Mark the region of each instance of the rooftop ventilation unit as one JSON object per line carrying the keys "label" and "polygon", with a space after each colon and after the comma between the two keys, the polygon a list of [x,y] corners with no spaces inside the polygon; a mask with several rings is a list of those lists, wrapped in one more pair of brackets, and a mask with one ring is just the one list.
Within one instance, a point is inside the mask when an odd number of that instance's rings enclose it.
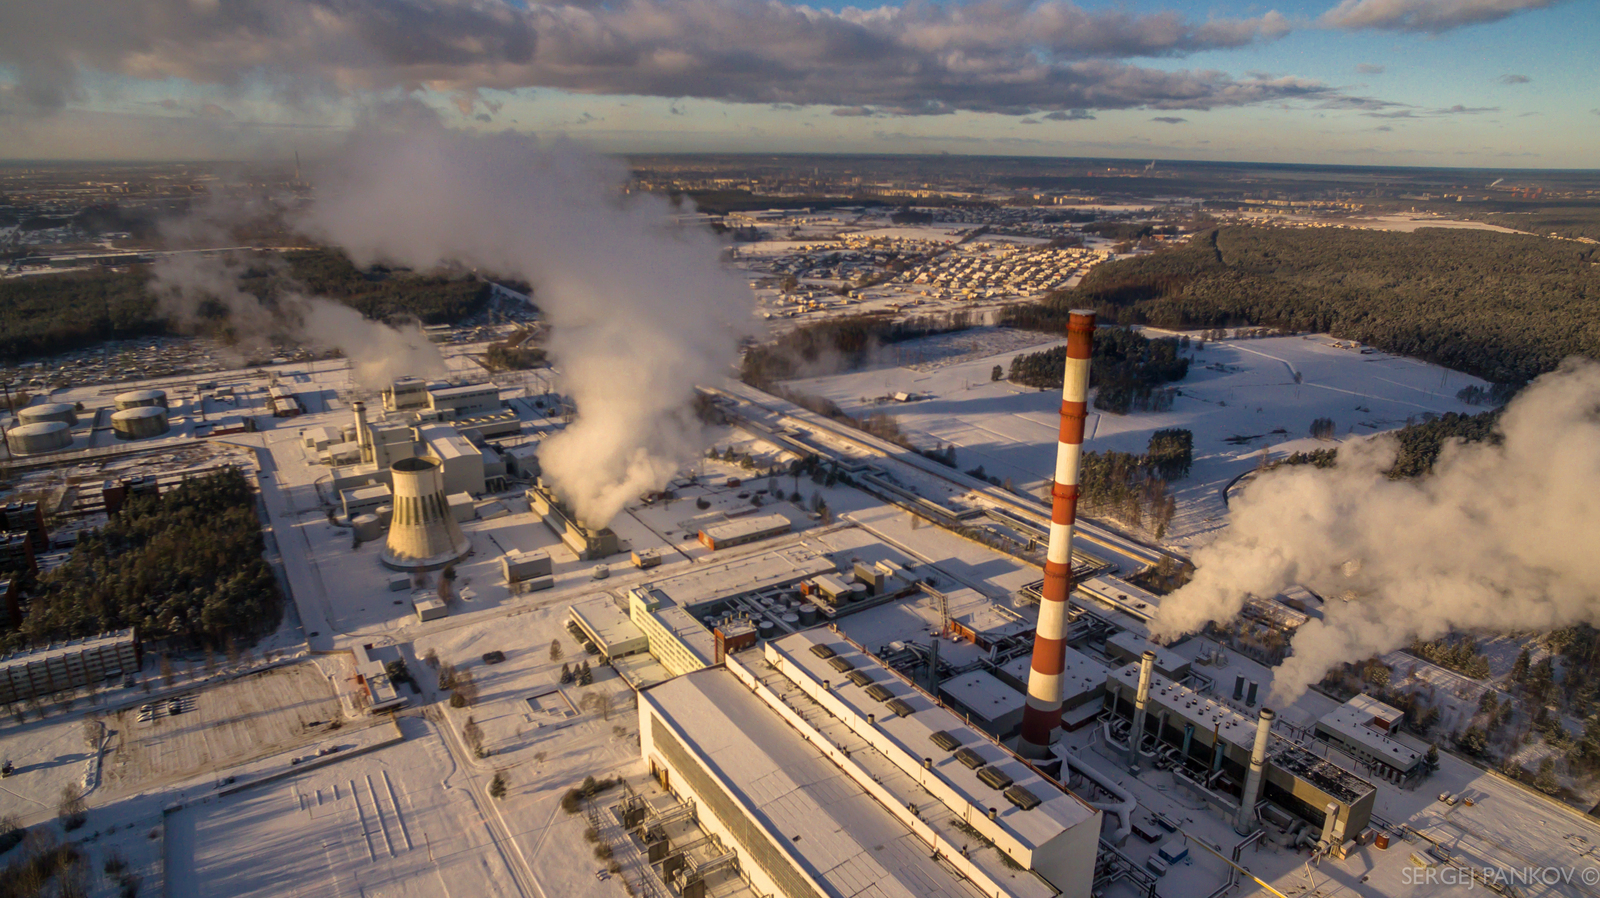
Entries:
{"label": "rooftop ventilation unit", "polygon": [[1013,779],[998,768],[991,766],[987,766],[977,771],[978,778],[987,785],[997,790],[1003,790],[1012,785]]}
{"label": "rooftop ventilation unit", "polygon": [[915,713],[914,708],[902,699],[896,698],[892,698],[886,702],[886,706],[899,717],[905,717]]}
{"label": "rooftop ventilation unit", "polygon": [[1041,804],[1041,800],[1029,790],[1019,785],[1014,785],[1004,790],[1004,797],[1017,807],[1025,811],[1030,810]]}
{"label": "rooftop ventilation unit", "polygon": [[852,671],[854,667],[853,663],[846,659],[841,657],[832,657],[828,663],[833,669],[840,672]]}
{"label": "rooftop ventilation unit", "polygon": [[941,730],[931,733],[929,739],[939,747],[947,751],[955,751],[961,744],[959,740],[951,734],[946,731]]}
{"label": "rooftop ventilation unit", "polygon": [[826,659],[835,657],[838,653],[829,646],[821,644],[815,644],[810,647],[811,653],[819,658]]}
{"label": "rooftop ventilation unit", "polygon": [[871,678],[863,672],[858,670],[850,670],[847,675],[847,679],[856,685],[864,688],[870,686],[873,682]]}
{"label": "rooftop ventilation unit", "polygon": [[975,770],[984,767],[987,763],[980,754],[968,748],[961,748],[955,752],[955,757],[963,764],[969,768]]}
{"label": "rooftop ventilation unit", "polygon": [[885,702],[894,697],[894,694],[887,688],[880,684],[873,684],[865,689],[867,695],[877,701]]}

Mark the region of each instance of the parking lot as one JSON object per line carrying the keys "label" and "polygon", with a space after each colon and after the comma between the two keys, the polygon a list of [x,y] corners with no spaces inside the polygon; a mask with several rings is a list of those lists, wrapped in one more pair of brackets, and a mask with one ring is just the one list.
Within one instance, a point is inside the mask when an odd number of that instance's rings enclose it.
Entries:
{"label": "parking lot", "polygon": [[156,700],[119,712],[105,721],[113,732],[105,764],[105,785],[114,792],[134,789],[206,769],[221,770],[248,760],[288,749],[325,734],[342,713],[332,685],[315,663],[303,662],[250,675],[202,689]]}

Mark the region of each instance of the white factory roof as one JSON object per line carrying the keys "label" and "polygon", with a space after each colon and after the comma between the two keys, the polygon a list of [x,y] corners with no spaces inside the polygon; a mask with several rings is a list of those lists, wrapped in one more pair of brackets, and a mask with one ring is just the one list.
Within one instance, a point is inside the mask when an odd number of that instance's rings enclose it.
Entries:
{"label": "white factory roof", "polygon": [[978,669],[961,674],[939,682],[940,691],[990,722],[1022,709],[1025,704],[1025,695],[984,669]]}
{"label": "white factory roof", "polygon": [[[802,675],[816,682],[829,681],[832,694],[859,716],[875,715],[875,745],[886,755],[912,759],[913,766],[920,765],[923,758],[931,757],[939,777],[973,807],[998,809],[997,824],[1019,843],[1033,851],[1071,828],[1092,818],[1096,812],[1076,797],[1050,784],[1012,754],[965,724],[957,715],[937,704],[830,629],[813,629],[767,643],[767,654],[784,659],[783,673],[793,679]],[[976,773],[930,740],[932,733],[949,732],[985,760],[1040,799],[1040,804],[1028,812],[1014,806],[998,791],[981,781]],[[867,694],[866,687],[856,685],[829,662],[810,651],[813,645],[825,645],[850,664],[915,709],[904,718]]]}
{"label": "white factory roof", "polygon": [[[1419,761],[1420,754],[1390,737],[1371,724],[1375,717],[1392,722],[1399,719],[1401,712],[1365,695],[1360,695],[1330,712],[1319,720],[1319,727],[1331,732],[1363,748],[1375,757],[1400,770],[1409,770]],[[1374,713],[1373,705],[1388,712]]]}
{"label": "white factory roof", "polygon": [[924,843],[725,669],[711,668],[672,679],[640,694],[651,710],[677,731],[675,737],[694,753],[712,775],[742,803],[769,840],[835,897],[930,898],[979,895],[971,885],[931,857]]}
{"label": "white factory roof", "polygon": [[[1104,687],[1107,679],[1107,669],[1104,665],[1068,646],[1064,653],[1064,666],[1061,680],[1063,701],[1070,703],[1072,699],[1095,691]],[[1021,683],[1026,684],[1030,678],[1032,658],[1029,653],[1018,656],[1005,664],[1000,668]]]}
{"label": "white factory roof", "polygon": [[498,395],[499,389],[495,384],[490,383],[486,384],[473,384],[457,386],[430,387],[429,392],[437,397],[450,397],[476,395],[493,393]]}
{"label": "white factory roof", "polygon": [[[1214,730],[1221,740],[1249,752],[1253,747],[1258,721],[1214,699],[1207,698],[1157,673],[1152,673],[1150,694],[1155,701],[1177,713],[1188,722],[1196,723],[1197,728]],[[1107,683],[1118,683],[1130,701],[1138,686],[1139,666],[1137,662],[1132,662],[1111,672]]]}
{"label": "white factory roof", "polygon": [[460,435],[453,427],[446,425],[431,425],[420,430],[420,436],[443,462],[458,458],[481,458],[481,451],[465,437]]}
{"label": "white factory roof", "polygon": [[706,627],[685,609],[675,606],[664,606],[653,613],[654,618],[674,635],[679,643],[689,650],[704,664],[709,666],[714,662],[715,650],[714,636]]}
{"label": "white factory roof", "polygon": [[781,514],[774,513],[760,516],[739,519],[705,527],[702,532],[715,541],[727,541],[761,534],[786,532],[792,528],[792,524],[788,518]]}
{"label": "white factory roof", "polygon": [[803,546],[789,547],[744,556],[719,564],[696,565],[694,570],[652,582],[650,586],[660,601],[683,606],[692,606],[730,595],[753,591],[772,586],[786,585],[816,574],[837,569],[826,555]]}
{"label": "white factory roof", "polygon": [[626,611],[618,607],[613,599],[603,595],[576,603],[569,607],[569,612],[580,624],[603,643],[602,648],[610,648],[647,640],[645,634],[632,622]]}
{"label": "white factory roof", "polygon": [[1137,657],[1142,655],[1145,651],[1154,651],[1156,655],[1154,665],[1157,670],[1166,672],[1185,671],[1190,667],[1190,660],[1167,649],[1150,642],[1143,636],[1130,630],[1125,630],[1107,639],[1107,647],[1114,646]]}
{"label": "white factory roof", "polygon": [[385,484],[375,484],[366,486],[347,489],[342,491],[343,495],[354,501],[381,499],[391,497],[391,488]]}

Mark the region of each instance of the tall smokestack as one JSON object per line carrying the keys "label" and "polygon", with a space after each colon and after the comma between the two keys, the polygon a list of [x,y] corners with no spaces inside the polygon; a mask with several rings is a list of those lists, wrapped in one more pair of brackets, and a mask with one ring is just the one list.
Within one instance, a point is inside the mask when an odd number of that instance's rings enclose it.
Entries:
{"label": "tall smokestack", "polygon": [[1031,757],[1045,757],[1061,719],[1062,682],[1069,623],[1068,605],[1071,588],[1071,553],[1077,501],[1079,467],[1085,424],[1095,315],[1092,311],[1074,310],[1070,313],[1056,469],[1052,485],[1052,515],[1043,588],[1031,666],[1027,698],[1018,746],[1019,753]]}
{"label": "tall smokestack", "polygon": [[1275,718],[1275,712],[1264,707],[1260,712],[1257,731],[1246,779],[1234,828],[1239,834],[1247,834],[1255,828],[1254,808],[1259,799],[1264,768],[1272,723]]}
{"label": "tall smokestack", "polygon": [[1141,656],[1133,719],[1130,733],[1128,763],[1130,770],[1137,772],[1139,767],[1140,749],[1144,732],[1145,717],[1154,663],[1156,656],[1154,651],[1146,650]]}

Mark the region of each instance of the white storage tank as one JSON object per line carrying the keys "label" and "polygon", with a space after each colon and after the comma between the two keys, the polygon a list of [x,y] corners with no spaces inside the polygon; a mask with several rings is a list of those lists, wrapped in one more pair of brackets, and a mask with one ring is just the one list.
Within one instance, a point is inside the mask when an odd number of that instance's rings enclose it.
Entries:
{"label": "white storage tank", "polygon": [[18,456],[39,454],[56,451],[69,447],[72,441],[70,426],[66,423],[58,420],[17,425],[6,432],[6,442],[11,453]]}
{"label": "white storage tank", "polygon": [[163,435],[170,431],[166,408],[159,406],[139,406],[124,409],[114,412],[111,419],[114,436],[123,440],[142,439]]}
{"label": "white storage tank", "polygon": [[124,392],[115,396],[113,400],[116,410],[123,410],[142,407],[159,407],[164,409],[168,408],[167,394],[163,390],[155,389]]}
{"label": "white storage tank", "polygon": [[78,423],[77,413],[73,405],[62,403],[45,403],[27,407],[18,411],[17,416],[21,424],[60,422],[72,425]]}

